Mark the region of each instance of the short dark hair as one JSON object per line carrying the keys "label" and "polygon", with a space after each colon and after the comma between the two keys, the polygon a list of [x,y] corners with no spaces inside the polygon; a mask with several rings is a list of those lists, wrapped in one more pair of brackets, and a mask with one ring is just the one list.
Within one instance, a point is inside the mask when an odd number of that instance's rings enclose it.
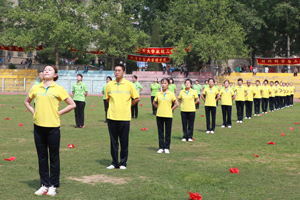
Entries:
{"label": "short dark hair", "polygon": [[241,81],[243,82],[243,80],[244,79],[240,78],[239,77],[238,82]]}
{"label": "short dark hair", "polygon": [[275,83],[272,81],[270,81],[270,83]]}
{"label": "short dark hair", "polygon": [[214,84],[215,82],[216,81],[212,78],[210,78],[206,81],[210,82],[208,81],[213,80]]}
{"label": "short dark hair", "polygon": [[125,71],[125,66],[122,64],[118,64],[114,67],[116,68],[117,67],[122,67],[122,70]]}
{"label": "short dark hair", "polygon": [[257,80],[255,81],[260,83],[260,80]]}
{"label": "short dark hair", "polygon": [[131,76],[134,77],[136,80],[137,78],[137,76],[135,75]]}
{"label": "short dark hair", "polygon": [[279,81],[275,80],[277,81],[274,82],[279,84]]}
{"label": "short dark hair", "polygon": [[168,79],[173,82],[171,83],[174,84],[174,82],[173,78]]}
{"label": "short dark hair", "polygon": [[187,79],[186,78],[185,82],[185,84],[188,80],[192,86],[192,80],[191,79]]}
{"label": "short dark hair", "polygon": [[224,81],[225,82],[223,83],[228,82],[229,85],[230,83],[228,79],[227,79]]}
{"label": "short dark hair", "polygon": [[76,75],[81,77],[82,80],[83,76],[82,74],[78,74]]}
{"label": "short dark hair", "polygon": [[168,78],[162,78],[161,80],[161,84],[163,81],[167,81],[169,85],[170,83],[170,82]]}
{"label": "short dark hair", "polygon": [[197,80],[194,81],[199,82],[198,78]]}
{"label": "short dark hair", "polygon": [[264,81],[265,82],[266,80],[267,84],[269,82],[266,78]]}
{"label": "short dark hair", "polygon": [[106,79],[108,79],[112,80],[113,79],[109,76],[107,76]]}

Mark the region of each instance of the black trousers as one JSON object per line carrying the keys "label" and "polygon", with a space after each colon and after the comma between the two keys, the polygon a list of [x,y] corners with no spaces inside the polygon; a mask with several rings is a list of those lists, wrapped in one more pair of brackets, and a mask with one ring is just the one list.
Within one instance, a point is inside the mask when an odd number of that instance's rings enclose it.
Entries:
{"label": "black trousers", "polygon": [[[44,127],[38,126],[34,124],[34,138],[38,157],[39,165],[39,172],[41,185],[44,185],[48,187],[51,186],[59,187],[60,185],[59,179],[60,175],[60,160],[59,156],[60,140],[60,127]],[[48,158],[50,156],[50,177],[49,174],[49,169]],[[49,156],[48,155],[48,149],[49,151]]]}
{"label": "black trousers", "polygon": [[[207,127],[207,131],[214,131],[215,129],[216,113],[216,107],[212,106],[205,106],[206,120]],[[210,127],[210,124],[210,115],[212,118],[212,123]]]}
{"label": "black trousers", "polygon": [[269,110],[272,111],[274,110],[275,98],[276,97],[270,97],[269,100]]}
{"label": "black trousers", "polygon": [[236,103],[237,117],[238,121],[243,121],[244,106],[245,102],[246,101],[235,101]]}
{"label": "black trousers", "polygon": [[281,104],[281,108],[285,107],[284,106],[284,96],[281,96],[280,99]]}
{"label": "black trousers", "polygon": [[74,101],[76,105],[76,108],[74,109],[75,115],[75,119],[76,125],[77,127],[81,127],[84,126],[84,113],[85,105],[86,103],[82,101]]}
{"label": "black trousers", "polygon": [[156,115],[157,109],[153,104],[153,99],[154,101],[155,96],[151,96],[151,101],[153,114]]}
{"label": "black trousers", "polygon": [[199,101],[196,105],[196,109],[199,109],[200,103],[200,96],[202,95],[198,94]]}
{"label": "black trousers", "polygon": [[[107,121],[110,137],[111,147],[112,165],[113,165],[117,168],[119,168],[119,166],[127,166],[128,152],[129,135],[130,125],[130,121],[119,121],[108,119]],[[121,148],[120,155],[120,163],[118,157],[119,147],[119,139],[120,141]]]}
{"label": "black trousers", "polygon": [[290,102],[291,96],[290,95],[286,96],[287,102],[287,104],[285,105],[290,106]]}
{"label": "black trousers", "polygon": [[275,109],[277,109],[281,108],[280,96],[275,96]]}
{"label": "black trousers", "polygon": [[106,123],[107,121],[107,113],[109,105],[109,104],[106,99],[103,100],[104,104],[105,116],[106,121],[105,119]]}
{"label": "black trousers", "polygon": [[222,105],[221,108],[222,108],[223,124],[225,126],[231,126],[232,124],[231,120],[232,110],[232,106],[226,105]]}
{"label": "black trousers", "polygon": [[283,102],[283,107],[286,107],[287,105],[287,96],[284,96],[283,98],[284,104]]}
{"label": "black trousers", "polygon": [[253,103],[253,101],[245,101],[246,113],[246,117],[252,117]]}
{"label": "black trousers", "polygon": [[254,98],[254,102],[255,114],[259,114],[260,112],[260,105],[261,99]]}
{"label": "black trousers", "polygon": [[195,117],[195,112],[181,112],[182,125],[183,133],[183,138],[188,139],[192,139],[193,137],[193,133]]}
{"label": "black trousers", "polygon": [[269,98],[262,98],[262,112],[267,112]]}
{"label": "black trousers", "polygon": [[[159,143],[159,149],[170,149],[171,137],[172,122],[172,118],[158,117],[156,117],[158,131]],[[165,134],[164,131],[164,127],[165,129]]]}
{"label": "black trousers", "polygon": [[132,118],[137,118],[138,116],[138,104],[135,104],[135,105],[131,107],[131,112]]}
{"label": "black trousers", "polygon": [[292,93],[291,98],[291,100],[290,105],[294,105],[293,104],[294,95]]}

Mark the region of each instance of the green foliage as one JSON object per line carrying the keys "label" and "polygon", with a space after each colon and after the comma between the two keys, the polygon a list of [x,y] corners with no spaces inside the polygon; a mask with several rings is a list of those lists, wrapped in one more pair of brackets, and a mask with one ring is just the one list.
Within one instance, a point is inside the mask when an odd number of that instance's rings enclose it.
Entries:
{"label": "green foliage", "polygon": [[10,63],[8,66],[9,69],[16,69],[16,66],[14,64]]}
{"label": "green foliage", "polygon": [[[152,29],[150,46],[153,47],[161,47],[162,45],[162,43],[160,37],[160,26],[158,18],[153,21]],[[162,67],[160,63],[150,63],[152,62],[148,63],[148,70],[151,71],[158,71],[162,69]]]}
{"label": "green foliage", "polygon": [[4,23],[5,18],[7,15],[7,14],[12,7],[12,2],[8,0],[0,0],[0,14],[1,12],[0,17],[0,33],[4,30],[4,26],[5,22]]}
{"label": "green foliage", "polygon": [[127,60],[126,63],[126,72],[127,74],[131,74],[133,70],[134,71],[137,71],[138,67],[137,68],[137,63],[135,61]]}

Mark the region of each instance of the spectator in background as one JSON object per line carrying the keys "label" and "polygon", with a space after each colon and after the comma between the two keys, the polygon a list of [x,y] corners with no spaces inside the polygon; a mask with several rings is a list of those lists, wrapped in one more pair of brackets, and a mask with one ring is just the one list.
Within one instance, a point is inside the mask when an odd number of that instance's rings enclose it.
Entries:
{"label": "spectator in background", "polygon": [[165,74],[166,70],[166,66],[164,64],[163,66],[163,76]]}
{"label": "spectator in background", "polygon": [[253,75],[257,75],[256,74],[258,71],[257,67],[256,66],[253,70]]}
{"label": "spectator in background", "polygon": [[1,58],[0,58],[0,65],[1,67],[3,63],[3,59]]}
{"label": "spectator in background", "polygon": [[79,66],[77,64],[75,67],[75,73],[77,73],[79,69]]}
{"label": "spectator in background", "polygon": [[94,66],[95,62],[95,58],[93,57],[91,60],[92,65]]}
{"label": "spectator in background", "polygon": [[269,71],[269,69],[266,65],[265,67],[265,73],[268,73]]}
{"label": "spectator in background", "polygon": [[228,74],[230,77],[231,71],[231,67],[228,66]]}
{"label": "spectator in background", "polygon": [[294,67],[294,73],[293,71],[295,77],[296,75],[297,77],[298,72],[298,68],[296,67]]}
{"label": "spectator in background", "polygon": [[105,68],[105,58],[102,62],[103,67]]}
{"label": "spectator in background", "polygon": [[105,119],[104,123],[107,123],[107,112],[109,105],[108,101],[106,99],[106,87],[107,83],[108,83],[113,80],[112,79],[110,76],[107,76],[106,80],[106,84],[103,86],[102,90],[103,98],[105,113]]}
{"label": "spectator in background", "polygon": [[11,56],[9,52],[8,55],[6,57],[8,63],[10,63],[11,59]]}
{"label": "spectator in background", "polygon": [[88,65],[86,63],[85,67],[85,71],[84,69],[83,73],[87,73],[88,71]]}
{"label": "spectator in background", "polygon": [[249,68],[250,72],[253,72],[253,68],[251,64]]}
{"label": "spectator in background", "polygon": [[236,68],[236,72],[240,72],[240,67],[238,65]]}
{"label": "spectator in background", "polygon": [[186,66],[185,65],[184,72],[185,78],[189,77],[188,76],[188,70]]}
{"label": "spectator in background", "polygon": [[28,66],[28,68],[30,68],[32,64],[32,59],[29,59],[27,64]]}

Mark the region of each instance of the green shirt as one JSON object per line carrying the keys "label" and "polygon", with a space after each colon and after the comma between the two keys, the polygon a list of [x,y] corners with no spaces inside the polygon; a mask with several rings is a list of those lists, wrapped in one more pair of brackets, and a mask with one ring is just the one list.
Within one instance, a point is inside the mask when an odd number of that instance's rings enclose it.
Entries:
{"label": "green shirt", "polygon": [[106,100],[105,96],[106,97],[105,95],[106,93],[105,94],[106,90],[106,84],[105,84],[102,89],[103,95],[103,99]]}
{"label": "green shirt", "polygon": [[204,84],[203,87],[203,89],[208,88],[210,86],[208,84]]}
{"label": "green shirt", "polygon": [[181,90],[185,90],[186,87],[185,84],[182,84],[181,86]]}
{"label": "green shirt", "polygon": [[161,86],[157,83],[152,83],[150,87],[152,91],[151,94],[151,96],[156,96],[157,92],[160,90]]}
{"label": "green shirt", "polygon": [[220,89],[220,87],[218,86],[213,86],[216,87],[219,91]]}
{"label": "green shirt", "polygon": [[135,87],[139,95],[140,89],[143,89],[142,85],[138,82],[133,83],[134,82],[132,82]]}
{"label": "green shirt", "polygon": [[197,94],[200,94],[200,89],[201,91],[202,87],[200,84],[194,84],[193,87],[193,89],[197,91]]}
{"label": "green shirt", "polygon": [[85,99],[85,92],[89,91],[87,89],[87,88],[86,84],[82,82],[80,84],[76,83],[74,84],[72,88],[72,92],[74,92],[74,95],[73,100],[76,101],[83,101],[84,103]]}
{"label": "green shirt", "polygon": [[229,89],[230,87],[233,91],[235,87],[233,86],[229,86]]}
{"label": "green shirt", "polygon": [[38,85],[42,83],[43,82],[38,81],[33,85]]}
{"label": "green shirt", "polygon": [[176,88],[177,88],[175,84],[171,84],[168,86],[168,90],[174,93],[175,93]]}

